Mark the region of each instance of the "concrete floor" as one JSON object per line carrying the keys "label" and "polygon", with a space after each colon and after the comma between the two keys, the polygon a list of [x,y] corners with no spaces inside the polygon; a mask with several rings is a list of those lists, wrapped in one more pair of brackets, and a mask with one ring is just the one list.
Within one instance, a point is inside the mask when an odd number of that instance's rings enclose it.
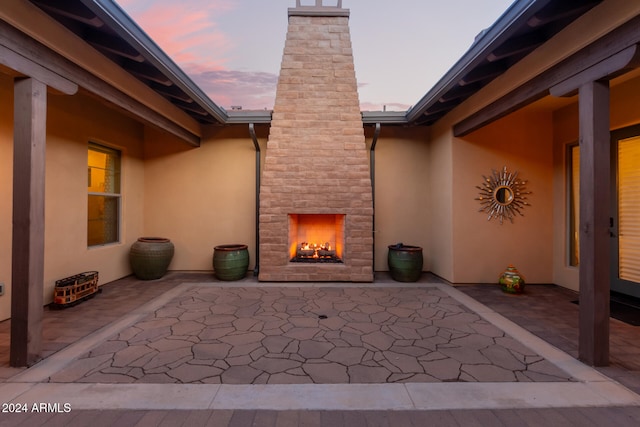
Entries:
{"label": "concrete floor", "polygon": [[[494,285],[452,287],[427,274],[417,284],[400,284],[379,273],[374,284],[303,284],[259,283],[251,277],[238,282],[218,282],[208,274],[172,273],[160,280],[143,282],[130,277],[104,286],[101,295],[66,310],[45,310],[44,360],[28,369],[8,368],[9,322],[0,323],[0,403],[26,403],[29,414],[0,415],[0,421],[15,424],[48,422],[90,424],[98,412],[102,421],[122,425],[251,425],[396,425],[400,421],[421,426],[420,419],[439,419],[435,425],[468,425],[469,419],[481,425],[541,425],[555,419],[554,425],[587,425],[594,420],[616,420],[616,425],[637,425],[640,420],[640,397],[637,371],[638,333],[635,328],[612,319],[612,367],[594,370],[574,359],[577,347],[577,307],[570,303],[576,294],[554,286],[529,286],[524,296],[505,295]],[[45,413],[37,413],[35,405],[44,404]]]}

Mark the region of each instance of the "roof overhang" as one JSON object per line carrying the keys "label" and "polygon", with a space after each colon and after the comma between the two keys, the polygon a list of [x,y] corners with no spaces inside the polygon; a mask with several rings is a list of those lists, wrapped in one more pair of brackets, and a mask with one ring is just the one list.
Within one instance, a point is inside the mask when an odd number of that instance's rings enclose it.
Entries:
{"label": "roof overhang", "polygon": [[[489,28],[481,33],[471,47],[460,59],[412,108],[404,112],[368,111],[362,113],[364,124],[383,123],[391,125],[431,125],[507,70],[517,62],[603,0],[516,0],[502,16]],[[216,124],[271,123],[271,111],[227,111],[217,105],[188,77],[122,9],[111,0],[29,0],[59,22],[173,104],[202,124]]]}

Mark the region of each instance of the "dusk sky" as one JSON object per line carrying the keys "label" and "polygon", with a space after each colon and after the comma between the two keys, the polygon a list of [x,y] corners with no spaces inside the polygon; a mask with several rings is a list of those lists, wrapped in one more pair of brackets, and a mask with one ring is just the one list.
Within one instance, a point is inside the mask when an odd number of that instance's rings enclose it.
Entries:
{"label": "dusk sky", "polygon": [[[209,96],[216,104],[226,109],[237,104],[245,109],[269,109],[273,107],[277,81],[287,30],[287,8],[295,6],[295,0],[115,0],[143,29]],[[361,106],[362,110],[382,110],[385,104],[388,110],[405,110],[415,103],[447,72],[472,44],[477,34],[494,23],[514,0],[343,0],[343,7],[350,9],[350,27]],[[304,0],[302,4],[314,4],[309,0]]]}

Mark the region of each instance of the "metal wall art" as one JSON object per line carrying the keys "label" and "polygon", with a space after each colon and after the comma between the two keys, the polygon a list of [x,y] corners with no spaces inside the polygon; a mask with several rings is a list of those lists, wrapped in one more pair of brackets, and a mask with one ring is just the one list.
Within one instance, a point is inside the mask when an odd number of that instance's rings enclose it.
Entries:
{"label": "metal wall art", "polygon": [[478,211],[488,213],[487,220],[496,219],[502,224],[506,218],[512,223],[516,214],[523,216],[522,209],[526,206],[531,206],[527,201],[527,196],[532,193],[524,188],[527,182],[518,178],[518,172],[509,173],[505,165],[500,172],[493,170],[491,176],[487,177],[483,175],[484,180],[481,186],[476,186],[480,191],[479,197],[474,200],[480,201],[481,207]]}

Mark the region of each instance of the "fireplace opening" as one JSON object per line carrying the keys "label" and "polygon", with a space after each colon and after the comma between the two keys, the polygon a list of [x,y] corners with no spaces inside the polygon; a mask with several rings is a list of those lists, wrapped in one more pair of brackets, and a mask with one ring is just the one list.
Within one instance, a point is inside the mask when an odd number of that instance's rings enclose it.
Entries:
{"label": "fireplace opening", "polygon": [[289,214],[289,242],[290,262],[313,263],[343,263],[344,234],[345,214]]}

